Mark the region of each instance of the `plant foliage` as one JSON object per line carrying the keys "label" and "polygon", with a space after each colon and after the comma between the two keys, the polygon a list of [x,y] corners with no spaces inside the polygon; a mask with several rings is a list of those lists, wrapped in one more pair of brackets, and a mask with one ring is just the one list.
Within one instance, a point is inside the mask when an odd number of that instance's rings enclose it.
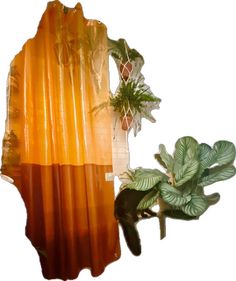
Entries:
{"label": "plant foliage", "polygon": [[121,113],[121,117],[122,116],[126,114],[134,115],[138,113],[142,113],[146,106],[146,103],[155,102],[160,102],[160,99],[156,97],[150,92],[150,88],[146,85],[138,81],[132,80],[128,81],[122,81],[118,90],[115,96],[111,96],[110,99],[110,105],[113,107],[114,111]]}
{"label": "plant foliage", "polygon": [[236,153],[234,143],[224,140],[216,142],[212,147],[204,143],[199,144],[194,138],[188,136],[180,138],[176,143],[173,156],[170,155],[162,143],[159,147],[159,153],[155,154],[155,158],[167,173],[162,172],[157,169],[147,169],[139,168],[133,171],[129,171],[129,176],[122,188],[127,188],[142,191],[151,191],[143,198],[138,207],[140,209],[146,209],[156,204],[157,200],[163,200],[166,206],[165,210],[163,210],[163,214],[168,213],[174,217],[183,219],[196,218],[203,214],[211,205],[215,204],[219,201],[220,196],[217,192],[210,195],[204,194],[204,187],[219,181],[227,180],[235,175],[236,170],[233,164]]}

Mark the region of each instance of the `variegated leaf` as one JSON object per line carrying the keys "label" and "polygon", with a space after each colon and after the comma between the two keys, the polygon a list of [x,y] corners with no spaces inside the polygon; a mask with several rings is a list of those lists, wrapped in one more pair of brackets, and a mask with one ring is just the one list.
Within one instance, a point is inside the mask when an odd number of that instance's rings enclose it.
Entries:
{"label": "variegated leaf", "polygon": [[233,143],[228,141],[219,141],[214,144],[213,149],[216,153],[216,162],[220,165],[224,165],[232,163],[235,159],[236,152],[235,147]]}
{"label": "variegated leaf", "polygon": [[156,184],[162,180],[162,176],[154,175],[144,175],[144,176],[139,178],[132,182],[127,184],[126,187],[126,188],[133,189],[141,191],[145,191],[150,189],[154,187]]}
{"label": "variegated leaf", "polygon": [[175,177],[176,185],[177,187],[182,185],[192,178],[197,173],[199,166],[199,162],[195,160],[190,160],[192,161],[189,161],[185,164],[176,172]]}
{"label": "variegated leaf", "polygon": [[158,196],[159,198],[159,194],[156,190],[152,190],[147,194],[145,195],[138,205],[137,209],[141,210],[150,208],[152,206],[156,203]]}
{"label": "variegated leaf", "polygon": [[191,200],[191,196],[190,195],[184,196],[183,195],[179,190],[166,183],[161,183],[160,186],[161,195],[164,201],[170,205],[175,207],[179,207],[184,205],[185,204],[190,200]]}
{"label": "variegated leaf", "polygon": [[196,160],[198,155],[198,143],[194,138],[190,137],[186,136],[188,137],[183,137],[178,140],[175,145],[174,160],[174,172],[178,171],[180,167],[187,163],[188,161],[192,160]]}
{"label": "variegated leaf", "polygon": [[211,169],[209,171],[209,175],[201,178],[198,183],[199,186],[202,187],[213,184],[214,183],[218,181],[221,181],[226,180],[232,177],[236,174],[236,170],[234,166],[230,166],[228,167],[223,167],[218,169],[212,168],[212,170],[217,170],[216,172],[212,173],[211,174]]}
{"label": "variegated leaf", "polygon": [[181,207],[181,210],[186,214],[193,217],[199,216],[203,214],[207,209],[209,205],[208,204],[207,200],[203,195],[191,194],[191,200],[185,205]]}
{"label": "variegated leaf", "polygon": [[165,165],[167,168],[167,172],[173,172],[173,168],[174,162],[173,157],[171,155],[167,153],[165,146],[162,144],[159,145],[160,156],[162,160],[165,164]]}

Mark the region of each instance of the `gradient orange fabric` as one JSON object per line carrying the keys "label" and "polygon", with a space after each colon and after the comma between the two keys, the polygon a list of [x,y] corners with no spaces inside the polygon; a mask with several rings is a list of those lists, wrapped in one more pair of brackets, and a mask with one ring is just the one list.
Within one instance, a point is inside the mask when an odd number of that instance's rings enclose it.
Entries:
{"label": "gradient orange fabric", "polygon": [[28,40],[21,51],[12,61],[8,82],[8,107],[5,134],[3,144],[2,173],[12,177],[26,205],[28,215],[26,231],[27,236],[39,253],[44,277],[48,279],[54,278],[69,279],[76,278],[81,269],[88,267],[94,276],[101,274],[107,264],[119,258],[120,254],[118,231],[118,227],[113,215],[114,194],[113,183],[105,180],[106,173],[112,172],[112,124],[111,115],[108,110],[104,110],[95,116],[91,111],[94,106],[107,100],[109,92],[107,37],[106,27],[98,21],[84,19],[80,3],[73,9],[66,8],[58,1],[50,2],[40,22],[35,38]]}

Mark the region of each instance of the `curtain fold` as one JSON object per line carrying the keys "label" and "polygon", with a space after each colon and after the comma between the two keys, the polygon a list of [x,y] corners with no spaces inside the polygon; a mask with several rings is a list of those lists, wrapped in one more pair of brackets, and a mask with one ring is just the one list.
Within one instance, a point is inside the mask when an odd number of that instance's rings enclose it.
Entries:
{"label": "curtain fold", "polygon": [[105,180],[106,173],[112,173],[112,122],[111,113],[106,109],[96,115],[92,114],[92,108],[96,105],[107,100],[109,96],[109,81],[107,39],[106,27],[98,21],[85,19],[79,3],[72,9],[66,8],[58,1],[50,2],[40,22],[36,36],[26,42],[22,50],[12,61],[8,79],[8,104],[5,136],[3,141],[2,172],[14,179],[14,183],[19,190],[25,203],[28,215],[27,220],[26,234],[39,254],[44,277],[48,279],[54,278],[69,279],[76,278],[80,270],[87,267],[91,269],[92,275],[96,276],[102,273],[107,264],[119,258],[120,253],[117,223],[113,215],[114,192],[113,183]]}

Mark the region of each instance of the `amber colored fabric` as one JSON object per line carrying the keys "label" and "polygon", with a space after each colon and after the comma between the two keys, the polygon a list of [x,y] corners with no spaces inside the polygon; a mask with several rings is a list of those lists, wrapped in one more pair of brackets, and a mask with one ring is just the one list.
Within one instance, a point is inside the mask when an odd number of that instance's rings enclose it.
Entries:
{"label": "amber colored fabric", "polygon": [[5,136],[3,142],[2,172],[14,179],[14,183],[19,190],[25,203],[28,215],[26,233],[39,254],[44,277],[49,279],[53,278],[70,279],[76,278],[82,268],[91,268],[92,275],[96,276],[102,273],[107,264],[119,258],[120,254],[117,223],[113,215],[114,194],[113,183],[105,180],[106,173],[112,172],[112,122],[110,112],[105,109],[95,116],[90,110],[96,105],[107,100],[109,93],[107,38],[106,27],[98,21],[84,19],[80,3],[73,9],[66,8],[58,1],[50,2],[40,22],[35,38],[28,40],[21,51],[12,61],[8,81],[8,104]]}

